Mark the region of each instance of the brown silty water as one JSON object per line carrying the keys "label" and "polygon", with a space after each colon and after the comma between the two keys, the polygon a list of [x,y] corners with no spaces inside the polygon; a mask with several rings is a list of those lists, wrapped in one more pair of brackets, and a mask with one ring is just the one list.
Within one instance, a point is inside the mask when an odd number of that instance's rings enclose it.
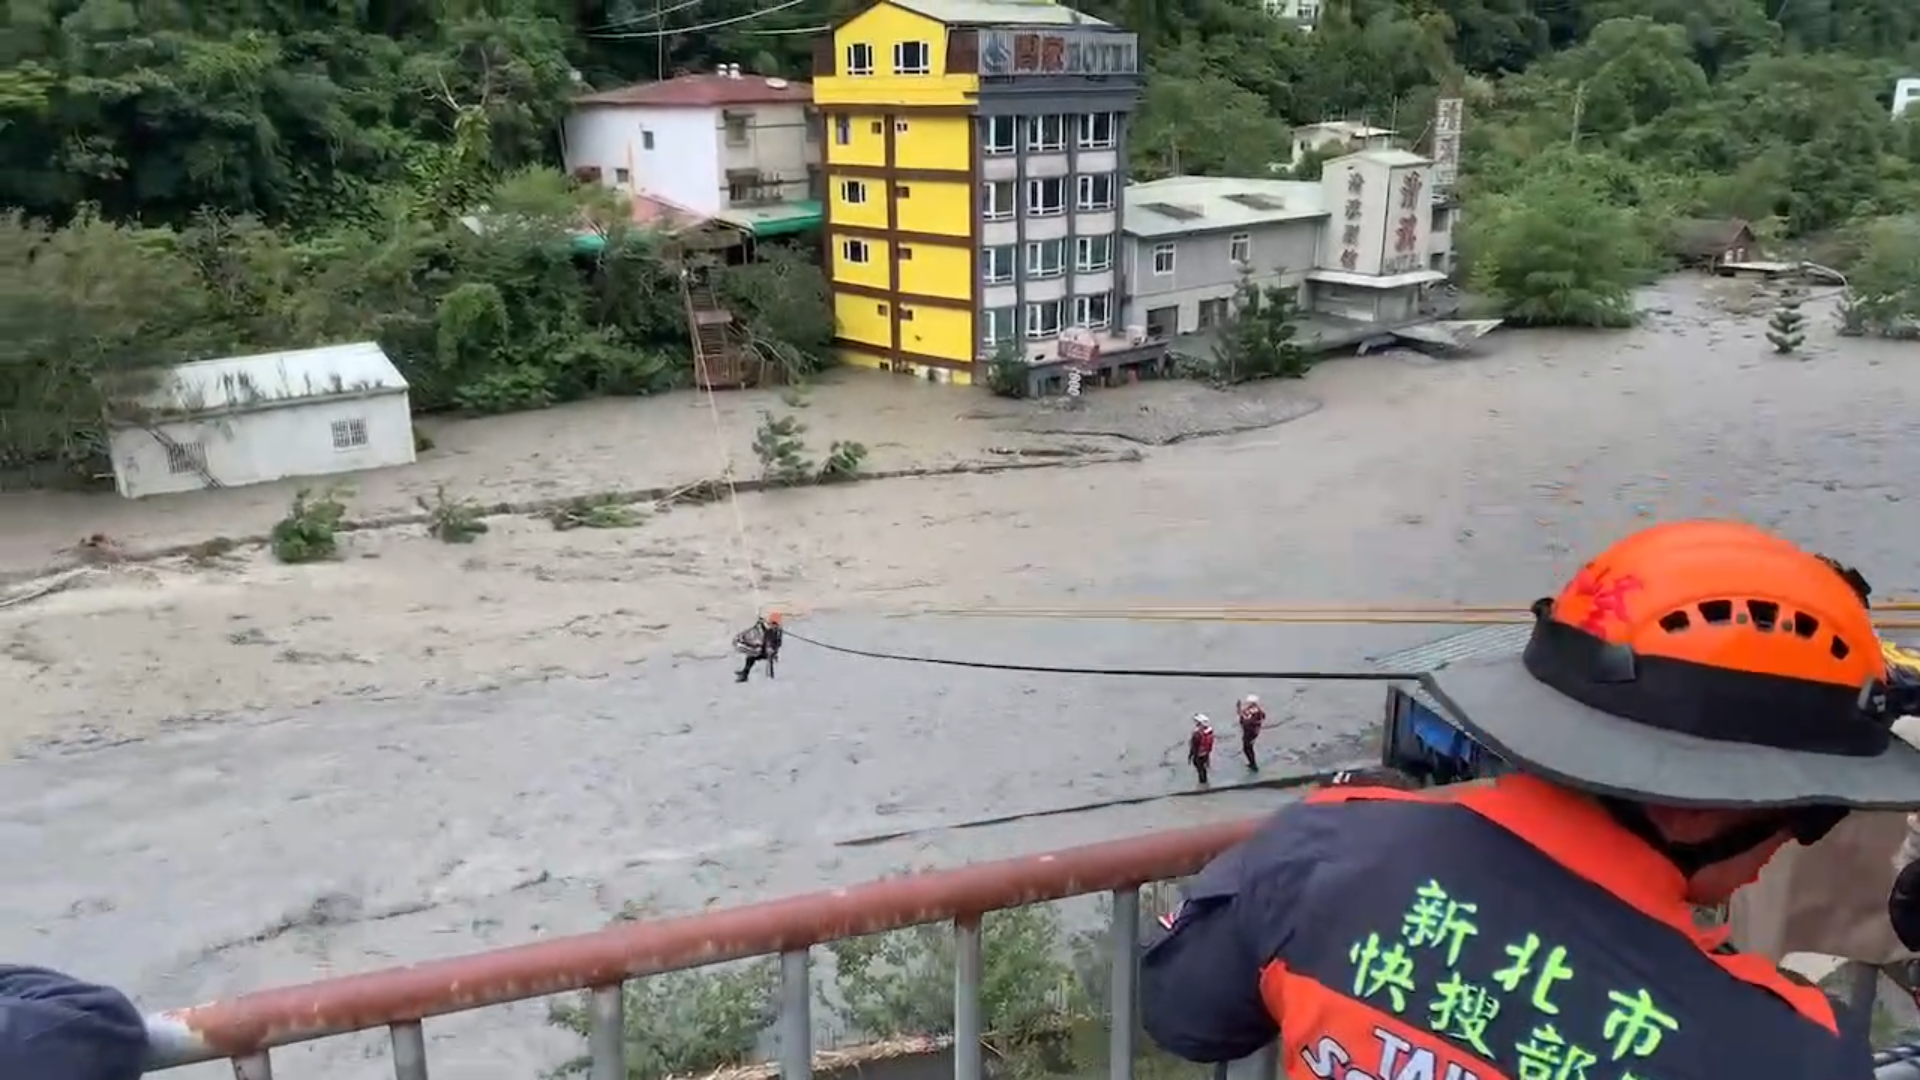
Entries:
{"label": "brown silty water", "polygon": [[[630,901],[678,911],[1253,811],[1274,795],[1178,801],[955,834],[936,827],[965,818],[1181,789],[1185,717],[1255,690],[1270,704],[1269,772],[1363,756],[1378,691],[1213,682],[1074,679],[890,664],[790,646],[776,682],[732,683],[727,638],[763,604],[804,612],[795,628],[837,643],[961,657],[1112,666],[1340,667],[1445,633],[1442,628],[1225,626],[894,617],[920,608],[986,605],[1275,602],[1523,602],[1549,590],[1589,552],[1637,525],[1678,515],[1740,515],[1858,564],[1883,594],[1920,592],[1915,536],[1912,346],[1836,339],[1820,310],[1803,358],[1770,356],[1761,314],[1737,314],[1700,282],[1674,282],[1652,296],[1646,326],[1626,334],[1504,333],[1477,359],[1416,363],[1391,356],[1330,362],[1306,381],[1223,394],[1183,384],[1098,392],[1081,411],[1000,407],[964,390],[849,377],[802,410],[813,438],[869,441],[882,468],[922,458],[993,458],[996,447],[1120,444],[1095,428],[1154,441],[1316,412],[1282,426],[1149,448],[1140,463],[784,492],[664,513],[635,529],[554,531],[544,521],[502,518],[474,545],[445,546],[406,529],[353,534],[339,563],[284,568],[252,554],[208,567],[161,563],[97,573],[64,592],[0,611],[1,736],[18,756],[0,767],[0,838],[17,858],[0,907],[0,954],[120,982],[152,1007],[594,928]],[[771,399],[724,398],[719,437],[703,399],[684,396],[445,426],[423,465],[358,479],[357,510],[404,509],[438,482],[487,500],[691,480],[714,472],[724,444],[745,470],[754,413]],[[0,563],[22,572],[92,531],[138,546],[261,530],[282,512],[286,491],[246,489],[142,504],[38,496],[0,500]],[[435,1024],[435,1072],[519,1080],[577,1048],[528,1006]],[[373,1077],[387,1069],[371,1038],[323,1044],[276,1057],[281,1076]],[[923,826],[931,831],[872,848],[835,848],[846,837]]]}

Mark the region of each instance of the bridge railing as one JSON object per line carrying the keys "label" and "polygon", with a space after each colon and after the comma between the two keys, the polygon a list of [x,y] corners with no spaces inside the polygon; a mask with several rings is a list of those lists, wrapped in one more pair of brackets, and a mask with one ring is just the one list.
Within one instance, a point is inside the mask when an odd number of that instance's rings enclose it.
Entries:
{"label": "bridge railing", "polygon": [[[274,1048],[384,1027],[390,1032],[395,1080],[428,1080],[424,1023],[435,1017],[572,991],[590,990],[589,1080],[627,1080],[624,983],[647,976],[761,956],[781,957],[777,1046],[781,1080],[810,1080],[813,1055],[811,960],[814,947],[838,940],[950,920],[955,938],[953,1055],[956,1080],[979,1080],[983,1076],[980,917],[988,912],[1098,893],[1111,894],[1109,1038],[1111,1080],[1131,1080],[1135,1055],[1141,885],[1192,875],[1216,854],[1252,833],[1254,820],[1157,833],[1014,859],[881,880],[848,888],[689,916],[622,924],[595,933],[256,993],[148,1016],[149,1072],[231,1058],[237,1080],[272,1080]],[[1270,1052],[1255,1062],[1260,1075],[1271,1078],[1275,1062]]]}

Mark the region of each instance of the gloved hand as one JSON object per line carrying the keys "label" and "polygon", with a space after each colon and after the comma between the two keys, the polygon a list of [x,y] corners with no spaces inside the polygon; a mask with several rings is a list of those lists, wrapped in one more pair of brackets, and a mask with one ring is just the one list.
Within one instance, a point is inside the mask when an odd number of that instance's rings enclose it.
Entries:
{"label": "gloved hand", "polygon": [[1920,951],[1920,862],[1913,862],[1905,866],[1898,875],[1889,896],[1888,911],[1891,925],[1897,937],[1908,950]]}

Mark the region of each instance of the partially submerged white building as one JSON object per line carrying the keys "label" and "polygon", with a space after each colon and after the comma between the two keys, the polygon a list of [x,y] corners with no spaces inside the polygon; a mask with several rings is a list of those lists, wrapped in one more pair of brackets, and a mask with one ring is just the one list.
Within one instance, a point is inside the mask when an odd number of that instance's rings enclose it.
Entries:
{"label": "partially submerged white building", "polygon": [[187,363],[161,372],[157,387],[111,410],[109,444],[118,492],[128,498],[314,476],[413,463],[415,447],[407,382],[376,342],[362,343]]}

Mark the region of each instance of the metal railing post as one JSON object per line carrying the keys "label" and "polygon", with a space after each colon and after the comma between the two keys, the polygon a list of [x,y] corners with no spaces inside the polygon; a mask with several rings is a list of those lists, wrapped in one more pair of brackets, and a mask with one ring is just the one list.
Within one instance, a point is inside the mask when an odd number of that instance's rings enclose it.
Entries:
{"label": "metal railing post", "polygon": [[423,1029],[419,1021],[393,1023],[389,1028],[396,1080],[428,1080],[428,1071]]}
{"label": "metal railing post", "polygon": [[1108,943],[1110,954],[1110,1001],[1109,1080],[1132,1080],[1136,1050],[1137,986],[1140,944],[1140,889],[1134,887],[1115,890],[1112,894],[1112,909]]}
{"label": "metal railing post", "polygon": [[232,1064],[235,1080],[272,1080],[273,1075],[270,1052],[261,1052],[232,1060]]}
{"label": "metal railing post", "polygon": [[625,1004],[624,982],[596,988],[591,991],[589,1032],[588,1036],[590,1057],[589,1080],[626,1080],[626,1048],[624,1022]]}
{"label": "metal railing post", "polygon": [[802,949],[783,953],[781,957],[781,994],[779,1054],[781,1080],[811,1080],[812,1046],[810,950]]}
{"label": "metal railing post", "polygon": [[982,1023],[980,988],[982,977],[982,945],[979,915],[954,921],[955,945],[954,1038],[953,1047],[955,1080],[983,1080]]}

